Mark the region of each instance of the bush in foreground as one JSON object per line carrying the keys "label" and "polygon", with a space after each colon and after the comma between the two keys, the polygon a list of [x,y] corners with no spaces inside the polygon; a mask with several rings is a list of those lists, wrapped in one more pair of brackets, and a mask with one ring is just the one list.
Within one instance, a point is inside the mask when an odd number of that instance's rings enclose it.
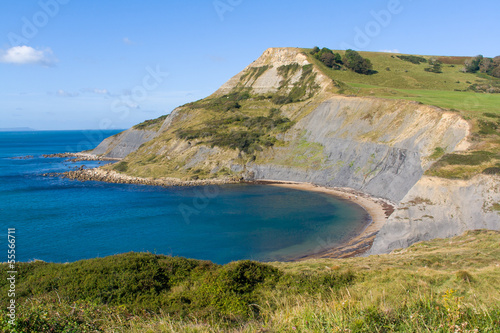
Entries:
{"label": "bush in foreground", "polygon": [[[498,304],[498,286],[499,272],[495,265],[500,259],[500,233],[491,231],[474,231],[453,239],[424,242],[388,255],[338,260],[311,260],[302,262],[265,264],[251,261],[240,261],[221,266],[209,262],[142,253],[132,253],[65,264],[52,264],[40,262],[18,264],[17,309],[18,318],[15,326],[9,326],[5,311],[0,316],[0,331],[5,332],[288,332],[430,332],[496,332],[500,323],[500,308]],[[8,286],[6,281],[0,281],[0,292],[5,293]],[[6,306],[6,299],[1,299],[2,307]]]}

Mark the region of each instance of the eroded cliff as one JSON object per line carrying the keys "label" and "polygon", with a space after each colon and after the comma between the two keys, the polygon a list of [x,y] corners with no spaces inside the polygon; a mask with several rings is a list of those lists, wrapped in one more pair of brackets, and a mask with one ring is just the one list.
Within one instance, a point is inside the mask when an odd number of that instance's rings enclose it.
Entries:
{"label": "eroded cliff", "polygon": [[395,202],[396,209],[376,238],[371,253],[380,253],[407,246],[417,241],[457,235],[465,230],[479,228],[500,229],[500,215],[494,206],[500,201],[498,190],[499,180],[497,176],[478,176],[468,181],[442,179],[423,176],[425,172],[442,154],[466,150],[469,146],[470,124],[457,113],[409,101],[339,95],[341,83],[331,79],[299,49],[285,48],[268,50],[257,60],[231,79],[212,95],[204,100],[182,106],[173,111],[168,117],[148,122],[107,139],[92,152],[97,155],[124,158],[115,170],[142,177],[175,177],[183,179],[209,179],[233,176],[249,180],[260,179],[298,181],[333,187],[347,187]]}

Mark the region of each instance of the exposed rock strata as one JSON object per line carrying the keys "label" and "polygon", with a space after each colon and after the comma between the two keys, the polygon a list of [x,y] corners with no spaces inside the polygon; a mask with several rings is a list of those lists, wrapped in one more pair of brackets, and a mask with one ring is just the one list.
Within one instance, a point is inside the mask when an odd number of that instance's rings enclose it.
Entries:
{"label": "exposed rock strata", "polygon": [[[430,165],[428,157],[436,146],[446,147],[446,151],[453,151],[464,145],[468,131],[468,123],[456,114],[444,112],[435,108],[405,101],[390,101],[366,98],[348,98],[339,96],[328,99],[295,125],[295,136],[288,136],[289,147],[278,147],[267,153],[269,162],[264,164],[253,163],[246,166],[255,178],[309,182],[324,186],[335,187],[348,187],[397,202],[403,198],[422,176],[426,168]],[[294,161],[292,156],[297,153],[316,156],[316,161],[306,158],[303,163],[299,163],[300,156]]]}
{"label": "exposed rock strata", "polygon": [[407,247],[416,242],[438,238],[445,238],[459,235],[467,230],[482,229],[500,230],[500,211],[496,210],[495,203],[500,203],[500,177],[480,175],[468,180],[451,180],[424,176],[412,188],[396,207],[394,212],[380,231],[375,240],[369,254],[387,253],[394,249]]}
{"label": "exposed rock strata", "polygon": [[116,158],[120,159],[125,157],[132,152],[136,151],[142,144],[149,141],[155,137],[157,133],[156,131],[145,131],[132,128],[108,138],[107,138],[100,143],[91,153],[99,156],[111,158]]}

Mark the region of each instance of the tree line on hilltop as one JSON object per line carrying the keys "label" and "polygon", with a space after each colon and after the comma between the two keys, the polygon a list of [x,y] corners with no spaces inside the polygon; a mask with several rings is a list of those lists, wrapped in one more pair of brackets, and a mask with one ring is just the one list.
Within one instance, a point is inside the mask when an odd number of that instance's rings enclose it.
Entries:
{"label": "tree line on hilltop", "polygon": [[361,56],[358,52],[351,49],[347,49],[343,57],[338,53],[335,53],[331,50],[325,47],[321,49],[317,46],[310,52],[314,57],[319,60],[328,67],[333,69],[340,70],[344,66],[349,69],[355,72],[361,74],[369,75],[377,73],[373,70],[373,66],[370,60]]}
{"label": "tree line on hilltop", "polygon": [[[320,61],[326,66],[335,70],[348,69],[360,74],[370,75],[376,73],[370,60],[361,56],[357,51],[350,49],[346,50],[343,56],[339,53],[335,52],[328,48],[324,47],[320,49],[317,45],[309,53]],[[464,66],[461,71],[467,73],[483,73],[500,79],[500,56],[489,58],[479,55],[469,59],[464,62]],[[418,65],[422,63],[427,63],[428,67],[424,68],[425,71],[435,73],[442,73],[442,61],[434,57],[427,59],[421,56],[407,55],[397,55],[396,57],[404,61],[410,62]]]}

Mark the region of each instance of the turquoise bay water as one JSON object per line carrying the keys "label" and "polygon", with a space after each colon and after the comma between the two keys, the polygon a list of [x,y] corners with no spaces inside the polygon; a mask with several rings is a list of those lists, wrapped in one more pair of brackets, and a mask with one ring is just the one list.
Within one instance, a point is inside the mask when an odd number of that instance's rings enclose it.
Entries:
{"label": "turquoise bay water", "polygon": [[[43,177],[42,173],[66,171],[83,164],[89,167],[98,166],[99,162],[71,163],[59,158],[52,159],[42,158],[41,154],[64,152],[75,152],[93,148],[104,138],[118,131],[43,131],[39,132],[0,132],[0,246],[5,249],[5,256],[0,262],[7,261],[7,228],[16,228],[16,248],[18,261],[42,260],[50,262],[68,262],[132,251],[141,251],[208,260],[221,264],[240,259],[269,260],[284,260],[304,254],[319,251],[361,230],[366,223],[368,217],[365,211],[358,206],[325,194],[302,191],[273,186],[242,184],[205,187],[178,187],[170,188],[94,182],[82,182],[53,177]],[[11,159],[15,156],[34,155],[28,159]]]}

